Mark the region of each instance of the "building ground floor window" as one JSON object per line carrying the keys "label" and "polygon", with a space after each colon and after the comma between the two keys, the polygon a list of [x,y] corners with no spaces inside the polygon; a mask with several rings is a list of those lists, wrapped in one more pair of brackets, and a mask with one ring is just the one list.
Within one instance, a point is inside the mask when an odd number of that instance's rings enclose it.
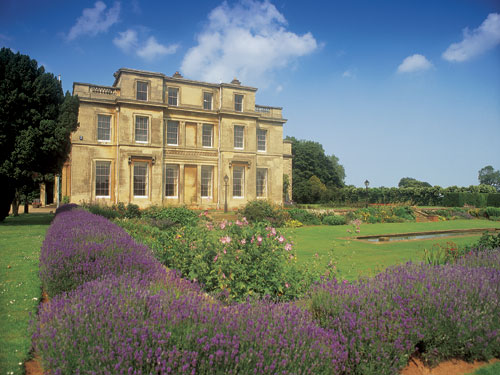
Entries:
{"label": "building ground floor window", "polygon": [[233,194],[232,194],[234,198],[242,198],[244,197],[244,193],[245,171],[245,167],[241,166],[234,166],[232,167],[233,171]]}
{"label": "building ground floor window", "polygon": [[211,166],[202,166],[201,169],[201,197],[204,198],[208,198],[212,197],[213,185],[213,167]]}
{"label": "building ground floor window", "polygon": [[134,197],[148,197],[148,163],[135,162],[133,170],[133,193]]}
{"label": "building ground floor window", "polygon": [[256,193],[257,197],[266,197],[267,195],[267,169],[263,168],[257,168],[256,177]]}
{"label": "building ground floor window", "polygon": [[166,165],[165,170],[165,196],[171,198],[178,197],[179,177],[179,165]]}
{"label": "building ground floor window", "polygon": [[95,161],[95,196],[102,198],[110,198],[110,180],[111,162],[107,161]]}

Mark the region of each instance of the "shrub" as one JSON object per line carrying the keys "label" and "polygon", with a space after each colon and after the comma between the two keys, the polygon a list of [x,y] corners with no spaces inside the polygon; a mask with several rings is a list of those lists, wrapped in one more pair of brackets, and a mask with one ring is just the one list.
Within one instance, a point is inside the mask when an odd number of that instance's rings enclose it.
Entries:
{"label": "shrub", "polygon": [[[458,207],[454,207],[452,208],[447,208],[435,210],[422,210],[425,212],[432,215],[437,215],[447,220],[462,219],[473,219],[476,214],[473,210],[471,215],[471,209],[469,209]],[[480,212],[482,211],[477,211]]]}
{"label": "shrub", "polygon": [[144,218],[154,219],[158,222],[170,223],[177,224],[181,226],[192,226],[197,224],[199,220],[197,213],[187,208],[182,206],[162,207],[152,206],[144,210],[143,215]]}
{"label": "shrub", "polygon": [[477,247],[484,249],[496,249],[500,248],[500,233],[499,231],[496,235],[491,233],[486,232],[482,235],[477,244]]}
{"label": "shrub", "polygon": [[286,221],[285,226],[287,228],[296,228],[304,226],[302,225],[304,224],[299,221],[294,219]]}
{"label": "shrub", "polygon": [[256,223],[262,222],[271,224],[276,227],[282,227],[289,218],[288,213],[280,207],[271,203],[271,202],[264,200],[255,200],[247,203],[244,208],[239,211],[239,214],[247,219],[249,222]]}
{"label": "shrub", "polygon": [[117,218],[121,216],[119,212],[113,207],[97,204],[87,203],[83,203],[81,207],[93,214],[98,215],[104,217],[108,219],[113,219]]}
{"label": "shrub", "polygon": [[415,216],[412,209],[404,206],[398,207],[385,206],[379,207],[375,206],[371,206],[366,208],[362,208],[348,214],[348,220],[356,219],[360,219],[364,222],[369,223],[395,223],[415,220]]}
{"label": "shrub", "polygon": [[296,220],[306,225],[317,225],[321,224],[321,221],[317,216],[310,212],[305,209],[296,208],[292,208],[287,211],[291,218],[291,219]]}
{"label": "shrub", "polygon": [[130,219],[131,218],[137,218],[141,217],[141,212],[138,205],[137,205],[130,203],[129,203],[126,208],[125,217]]}
{"label": "shrub", "polygon": [[35,348],[42,356],[45,371],[56,374],[207,374],[332,374],[341,372],[347,358],[347,349],[340,344],[341,335],[321,328],[312,322],[311,315],[291,304],[276,304],[266,301],[247,303],[226,307],[215,301],[211,301],[186,287],[169,275],[160,280],[152,287],[142,280],[125,277],[107,279],[88,283],[71,293],[57,297],[41,307],[39,322],[33,338]]}
{"label": "shrub", "polygon": [[500,207],[487,207],[485,210],[485,212],[488,218],[495,217],[496,217],[500,216]]}
{"label": "shrub", "polygon": [[40,276],[44,290],[52,297],[65,291],[69,291],[86,282],[111,274],[116,274],[143,272],[153,277],[161,269],[161,265],[156,261],[148,248],[134,242],[124,230],[103,217],[78,209],[59,211],[48,230],[41,249],[40,260]]}
{"label": "shrub", "polygon": [[393,208],[394,215],[408,221],[414,221],[415,219],[415,214],[412,208],[407,206],[401,206],[397,207]]}
{"label": "shrub", "polygon": [[344,225],[346,224],[346,220],[345,216],[339,215],[331,215],[323,217],[322,223],[326,225]]}

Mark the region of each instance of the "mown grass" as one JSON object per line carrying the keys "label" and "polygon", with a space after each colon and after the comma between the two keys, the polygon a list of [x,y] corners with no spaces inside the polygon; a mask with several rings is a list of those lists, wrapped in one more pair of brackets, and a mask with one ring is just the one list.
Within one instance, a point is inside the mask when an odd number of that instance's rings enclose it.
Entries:
{"label": "mown grass", "polygon": [[[362,224],[360,233],[350,234],[346,231],[354,229],[350,225],[334,226],[310,226],[286,230],[286,234],[294,241],[294,248],[297,253],[298,263],[311,263],[318,262],[319,266],[326,267],[328,253],[332,248],[341,278],[352,280],[362,276],[368,276],[373,275],[389,266],[410,261],[419,261],[423,259],[424,249],[430,249],[433,244],[440,243],[453,242],[458,245],[470,244],[479,240],[480,234],[476,235],[419,240],[372,243],[365,241],[359,241],[348,237],[356,235],[375,235],[460,229],[489,228],[500,228],[500,223],[486,220],[454,220],[441,222],[413,223]],[[317,253],[320,259],[316,260],[315,255]]]}
{"label": "mown grass", "polygon": [[479,369],[474,372],[469,374],[470,375],[496,375],[500,374],[500,362],[498,362],[491,365],[488,365]]}
{"label": "mown grass", "polygon": [[53,217],[52,214],[23,214],[17,217],[7,217],[0,227],[0,330],[2,334],[0,342],[0,374],[24,374],[23,363],[29,358],[31,346],[31,336],[29,329],[30,314],[35,314],[41,297],[41,286],[38,271],[40,249],[47,229]]}

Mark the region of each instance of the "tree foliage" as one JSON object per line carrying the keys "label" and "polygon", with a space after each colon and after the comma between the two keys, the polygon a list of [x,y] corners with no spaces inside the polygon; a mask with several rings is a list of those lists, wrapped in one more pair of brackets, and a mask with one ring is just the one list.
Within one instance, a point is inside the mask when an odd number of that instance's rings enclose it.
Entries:
{"label": "tree foliage", "polygon": [[45,72],[44,67],[39,67],[36,61],[25,55],[15,54],[9,49],[3,47],[0,51],[0,182],[7,192],[0,197],[0,220],[5,219],[16,193],[33,184],[33,180],[47,174],[59,173],[70,151],[70,135],[77,127],[79,100],[68,93],[64,96],[60,82],[53,74]]}
{"label": "tree foliage", "polygon": [[[321,187],[318,182],[329,189],[339,188],[344,186],[345,172],[343,166],[339,164],[339,160],[335,155],[327,156],[321,144],[312,141],[304,140],[298,140],[293,137],[287,137],[292,143],[293,166],[292,170],[293,192],[293,200],[302,203],[311,203],[316,202],[320,199],[317,188]],[[312,176],[316,177],[311,180]]]}
{"label": "tree foliage", "polygon": [[478,179],[480,183],[481,184],[493,186],[498,191],[500,191],[500,171],[498,170],[494,170],[494,168],[490,165],[488,165],[480,170],[478,173]]}
{"label": "tree foliage", "polygon": [[403,188],[411,187],[422,188],[429,187],[433,187],[430,183],[417,180],[417,179],[409,177],[403,177],[399,182],[398,187]]}

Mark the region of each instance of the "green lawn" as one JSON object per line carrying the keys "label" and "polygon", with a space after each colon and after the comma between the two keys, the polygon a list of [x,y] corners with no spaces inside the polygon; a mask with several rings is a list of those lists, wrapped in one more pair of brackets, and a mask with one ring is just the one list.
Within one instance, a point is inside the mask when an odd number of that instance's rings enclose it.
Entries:
{"label": "green lawn", "polygon": [[497,362],[497,363],[490,365],[488,365],[479,369],[472,373],[470,374],[473,375],[496,375],[500,374],[500,362]]}
{"label": "green lawn", "polygon": [[28,328],[31,314],[35,314],[41,297],[41,288],[38,271],[40,248],[53,215],[49,214],[24,214],[17,217],[8,217],[0,226],[0,328],[1,335],[0,346],[0,374],[24,374],[24,369],[22,365],[29,356],[31,345],[31,335]]}
{"label": "green lawn", "polygon": [[[340,276],[351,280],[363,275],[372,275],[391,265],[403,263],[410,260],[419,262],[423,257],[424,248],[431,248],[433,244],[452,241],[458,245],[470,244],[478,240],[481,235],[430,239],[426,240],[399,241],[391,242],[372,243],[350,239],[347,230],[353,227],[345,225],[341,226],[310,226],[286,230],[287,236],[294,241],[294,248],[297,253],[298,263],[314,262],[315,254],[327,256],[330,249],[334,251]],[[355,235],[375,235],[442,230],[482,228],[500,228],[500,222],[481,220],[453,220],[449,221],[419,223],[362,224],[360,233]],[[320,264],[326,265],[327,259],[323,258]]]}

